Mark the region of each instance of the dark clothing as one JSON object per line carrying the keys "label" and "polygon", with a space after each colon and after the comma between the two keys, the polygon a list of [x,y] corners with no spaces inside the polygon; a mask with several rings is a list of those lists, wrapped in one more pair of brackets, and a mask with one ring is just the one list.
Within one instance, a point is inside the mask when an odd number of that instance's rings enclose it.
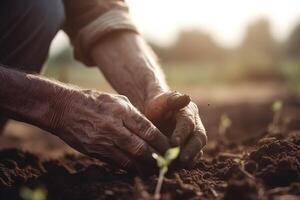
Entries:
{"label": "dark clothing", "polygon": [[0,63],[12,68],[19,69],[28,72],[39,72],[47,57],[50,44],[52,40],[64,22],[65,19],[63,3],[59,0],[2,0],[0,10]]}
{"label": "dark clothing", "polygon": [[2,0],[0,4],[0,63],[6,66],[22,70],[28,72],[39,72],[47,57],[50,44],[58,31],[63,28],[69,36],[74,47],[75,58],[83,62],[87,65],[94,65],[89,55],[92,45],[96,43],[102,36],[113,31],[122,30],[130,30],[135,31],[135,27],[132,24],[128,16],[126,4],[121,0],[25,0]]}

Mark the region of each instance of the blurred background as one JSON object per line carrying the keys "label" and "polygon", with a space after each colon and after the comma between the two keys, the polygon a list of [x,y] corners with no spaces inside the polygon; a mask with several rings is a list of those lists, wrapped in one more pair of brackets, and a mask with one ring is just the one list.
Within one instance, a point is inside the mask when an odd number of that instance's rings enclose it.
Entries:
{"label": "blurred background", "polygon": [[[167,0],[162,1],[156,0],[128,0],[132,17],[140,31],[152,47],[158,56],[171,88],[188,93],[197,99],[214,102],[219,101],[224,102],[238,100],[260,101],[285,93],[290,92],[295,94],[299,92],[300,74],[300,2],[296,0],[287,1],[281,0],[247,0],[243,1],[235,0],[220,1],[216,0],[207,1],[201,0],[179,0],[175,1]],[[61,32],[57,36],[52,45],[50,59],[44,75],[84,87],[94,88],[111,92],[112,90],[97,69],[87,69],[73,59],[72,50],[67,37]]]}
{"label": "blurred background", "polygon": [[[220,116],[224,113],[228,113],[234,124],[239,127],[236,132],[243,131],[252,132],[266,127],[272,117],[270,106],[276,99],[298,101],[300,90],[300,0],[222,0],[175,0],[126,0],[129,5],[132,17],[141,33],[157,54],[170,87],[175,90],[189,94],[199,105],[202,118],[208,130],[212,134],[217,131]],[[68,39],[63,32],[59,32],[52,44],[48,63],[44,72],[45,76],[86,88],[92,88],[109,92],[114,92],[97,68],[87,68],[73,59],[72,50]],[[24,124],[13,122],[7,127],[6,131],[11,137],[18,138],[24,135]],[[27,148],[32,149],[32,141],[42,148],[46,145],[31,135]],[[28,134],[34,132],[31,128]],[[289,112],[296,109],[292,107]]]}

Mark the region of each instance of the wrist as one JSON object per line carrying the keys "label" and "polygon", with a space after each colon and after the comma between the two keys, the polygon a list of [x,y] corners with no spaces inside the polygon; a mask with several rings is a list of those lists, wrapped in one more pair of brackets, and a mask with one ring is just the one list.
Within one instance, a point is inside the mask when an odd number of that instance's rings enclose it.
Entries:
{"label": "wrist", "polygon": [[129,32],[122,32],[111,35],[97,43],[92,50],[92,57],[114,89],[120,94],[127,96],[135,107],[139,109],[140,112],[145,113],[145,110],[147,102],[159,95],[168,91],[169,89],[164,78],[164,75],[152,51],[142,38],[137,34]]}
{"label": "wrist", "polygon": [[65,111],[68,97],[72,90],[63,85],[38,76],[23,73],[1,67],[0,68],[0,78],[1,82],[0,91],[0,109],[3,114],[13,119],[32,124],[47,130],[51,130],[58,125],[62,115]]}
{"label": "wrist", "polygon": [[49,94],[49,96],[48,101],[44,102],[47,105],[44,107],[47,107],[46,111],[41,118],[42,120],[42,125],[46,129],[56,134],[58,134],[60,130],[60,129],[64,127],[67,113],[69,113],[72,108],[72,102],[80,92],[78,89],[70,88],[64,86],[58,85],[60,86],[54,86],[57,87],[53,91],[53,93]]}

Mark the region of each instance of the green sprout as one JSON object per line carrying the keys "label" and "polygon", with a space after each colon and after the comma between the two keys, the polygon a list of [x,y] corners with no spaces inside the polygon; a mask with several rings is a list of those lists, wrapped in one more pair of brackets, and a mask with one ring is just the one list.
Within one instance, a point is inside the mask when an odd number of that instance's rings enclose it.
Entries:
{"label": "green sprout", "polygon": [[269,130],[270,132],[274,132],[274,133],[278,132],[279,128],[279,124],[282,111],[283,107],[283,102],[279,100],[277,100],[272,104],[273,118],[272,122],[269,126]]}
{"label": "green sprout", "polygon": [[223,114],[222,115],[220,120],[219,129],[219,134],[223,136],[225,134],[229,127],[230,128],[232,124],[232,123],[231,119],[227,116],[229,115]]}
{"label": "green sprout", "polygon": [[34,189],[26,188],[28,187],[23,187],[20,191],[20,195],[23,200],[46,200],[47,192],[43,187],[39,187]]}
{"label": "green sprout", "polygon": [[168,170],[168,167],[171,163],[174,160],[178,157],[180,150],[180,148],[179,147],[175,147],[167,150],[164,156],[164,157],[155,153],[152,154],[153,158],[157,161],[157,164],[160,170],[158,180],[155,191],[154,195],[154,199],[160,199],[160,192],[162,185],[164,177]]}
{"label": "green sprout", "polygon": [[272,108],[273,112],[276,113],[280,112],[282,109],[283,105],[282,101],[278,100],[277,99],[274,103],[273,101]]}

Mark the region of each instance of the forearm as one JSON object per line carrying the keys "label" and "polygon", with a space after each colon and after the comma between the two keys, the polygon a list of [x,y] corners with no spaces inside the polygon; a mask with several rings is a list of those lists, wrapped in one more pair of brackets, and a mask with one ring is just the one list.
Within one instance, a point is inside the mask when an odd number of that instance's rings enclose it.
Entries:
{"label": "forearm", "polygon": [[0,112],[6,116],[14,119],[32,124],[44,129],[48,130],[56,128],[60,122],[60,117],[64,111],[65,106],[63,103],[63,99],[67,98],[67,94],[72,92],[65,92],[71,89],[46,79],[33,75],[23,73],[12,70],[10,70],[0,66]]}
{"label": "forearm", "polygon": [[117,92],[128,97],[133,104],[142,112],[144,112],[145,103],[150,99],[163,92],[168,91],[168,87],[165,81],[164,76],[151,50],[142,38],[138,34],[129,32],[121,32],[123,33],[118,33],[103,39],[92,49],[92,57],[103,73],[106,78]]}

